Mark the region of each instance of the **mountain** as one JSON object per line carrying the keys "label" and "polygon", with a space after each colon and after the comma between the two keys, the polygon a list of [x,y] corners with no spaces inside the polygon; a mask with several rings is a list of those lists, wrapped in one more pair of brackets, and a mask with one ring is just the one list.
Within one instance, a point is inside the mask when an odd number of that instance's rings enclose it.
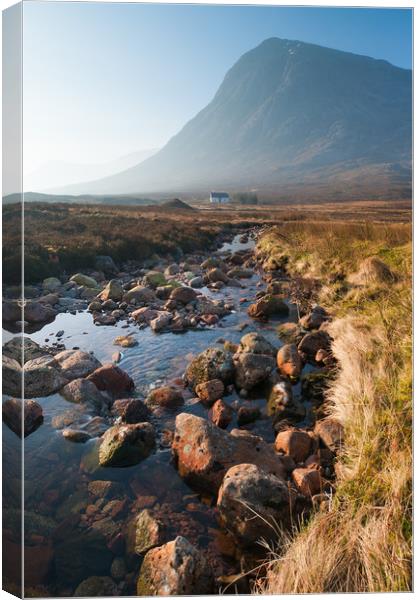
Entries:
{"label": "mountain", "polygon": [[114,160],[101,163],[92,164],[74,163],[62,161],[50,161],[42,165],[37,169],[25,175],[24,180],[25,189],[40,192],[46,191],[59,194],[64,191],[68,185],[81,183],[109,176],[134,166],[156,153],[158,149],[152,149],[148,150],[142,150],[128,154]]}
{"label": "mountain", "polygon": [[412,130],[412,71],[392,66],[388,62],[302,42],[270,38],[242,56],[226,75],[213,100],[158,152],[150,158],[116,175],[67,190],[92,193],[139,193],[200,191],[221,188],[228,190],[241,189],[272,190],[310,194],[316,189],[330,192],[360,195],[373,192],[386,195],[403,193],[410,189]]}

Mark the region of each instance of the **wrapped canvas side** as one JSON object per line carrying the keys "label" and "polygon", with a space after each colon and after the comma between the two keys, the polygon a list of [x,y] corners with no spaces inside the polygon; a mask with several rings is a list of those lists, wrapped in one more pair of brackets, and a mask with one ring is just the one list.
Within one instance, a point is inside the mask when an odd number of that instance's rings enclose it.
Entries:
{"label": "wrapped canvas side", "polygon": [[8,244],[3,241],[2,254],[3,273],[2,352],[3,392],[2,405],[2,499],[3,537],[2,588],[17,597],[23,597],[23,483],[22,479],[23,469],[23,369],[22,319],[23,303],[22,268],[23,238],[22,150],[22,4],[19,3],[5,10],[2,15],[3,97],[2,123],[3,127],[3,169],[2,192],[3,240],[7,231]]}

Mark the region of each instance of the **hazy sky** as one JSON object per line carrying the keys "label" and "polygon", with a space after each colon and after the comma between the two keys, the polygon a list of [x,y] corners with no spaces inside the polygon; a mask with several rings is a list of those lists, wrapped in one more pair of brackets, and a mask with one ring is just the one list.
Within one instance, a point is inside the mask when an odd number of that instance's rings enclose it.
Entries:
{"label": "hazy sky", "polygon": [[212,99],[226,72],[241,55],[267,38],[273,36],[304,41],[385,59],[398,66],[411,68],[411,12],[407,9],[286,8],[280,7],[211,6],[28,2],[24,4],[24,169],[26,173],[51,160],[92,163],[110,160],[137,150],[160,147]]}

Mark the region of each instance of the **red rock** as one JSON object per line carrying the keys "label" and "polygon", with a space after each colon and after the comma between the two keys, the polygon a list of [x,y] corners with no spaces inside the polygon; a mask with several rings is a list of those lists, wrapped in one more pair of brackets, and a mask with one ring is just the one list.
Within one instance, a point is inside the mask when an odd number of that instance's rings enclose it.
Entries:
{"label": "red rock", "polygon": [[341,448],[344,438],[344,431],[342,425],[334,418],[329,417],[316,422],[314,433],[319,436],[320,439],[329,450],[335,453]]}
{"label": "red rock", "polygon": [[315,469],[307,468],[296,468],[292,473],[292,478],[298,489],[301,493],[308,497],[317,494],[321,491],[322,483],[320,471]]}
{"label": "red rock", "polygon": [[183,394],[178,390],[169,386],[162,386],[164,387],[157,388],[151,391],[148,396],[146,401],[148,406],[160,406],[168,408],[172,408],[180,406],[184,403]]}
{"label": "red rock", "polygon": [[202,418],[186,413],[182,413],[177,416],[174,439],[172,448],[176,457],[179,474],[194,485],[213,494],[217,491],[227,470],[232,466],[246,462],[256,465],[281,478],[285,476],[285,469],[281,457],[274,452],[273,448],[257,436],[240,431],[235,435],[230,434]]}
{"label": "red rock", "polygon": [[302,368],[302,361],[299,353],[295,344],[286,344],[280,348],[277,354],[277,365],[279,370],[281,374],[289,377],[296,378],[300,376]]}
{"label": "red rock", "polygon": [[293,458],[298,463],[302,462],[306,459],[310,452],[312,447],[312,439],[310,435],[303,431],[292,429],[287,430],[279,433],[278,434],[275,440],[275,449],[279,452],[283,452]]}
{"label": "red rock", "polygon": [[197,395],[204,404],[210,405],[217,400],[221,398],[224,393],[224,385],[222,381],[218,379],[213,379],[203,383],[198,384],[195,389]]}
{"label": "red rock", "polygon": [[213,578],[211,570],[203,554],[188,542],[185,538],[179,536],[174,540],[147,552],[141,567],[137,583],[137,596],[186,595],[212,594],[213,590]]}
{"label": "red rock", "polygon": [[213,423],[222,429],[227,428],[231,421],[233,417],[233,412],[232,408],[221,399],[218,399],[213,405],[209,414],[209,417]]}
{"label": "red rock", "polygon": [[128,374],[117,366],[113,364],[106,364],[95,370],[87,379],[93,382],[100,391],[108,391],[115,395],[119,395],[125,392],[128,392],[133,390],[135,386],[134,382]]}
{"label": "red rock", "polygon": [[120,417],[122,422],[127,423],[137,423],[149,420],[150,416],[150,412],[147,406],[139,399],[134,399],[120,399],[115,401],[112,406],[111,412],[115,417]]}

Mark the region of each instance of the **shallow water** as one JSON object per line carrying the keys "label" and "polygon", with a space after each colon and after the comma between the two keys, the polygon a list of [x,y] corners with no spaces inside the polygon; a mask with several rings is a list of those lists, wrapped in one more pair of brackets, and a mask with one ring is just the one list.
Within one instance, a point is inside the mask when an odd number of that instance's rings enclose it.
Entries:
{"label": "shallow water", "polygon": [[[82,517],[88,504],[87,483],[93,479],[114,480],[122,482],[129,504],[114,521],[116,533],[123,530],[127,522],[145,505],[149,504],[168,516],[173,535],[182,534],[206,552],[217,575],[240,572],[238,561],[225,551],[227,538],[218,526],[214,509],[207,498],[200,497],[180,479],[172,463],[170,450],[162,443],[155,454],[134,467],[117,469],[96,467],[94,457],[98,444],[98,439],[82,444],[72,444],[50,425],[52,418],[74,407],[58,394],[36,400],[43,406],[44,424],[26,439],[24,447],[26,534],[26,544],[41,550],[48,543],[54,547],[54,558],[43,592],[38,589],[37,595],[70,596],[82,580],[91,575],[109,575],[111,557],[104,538],[95,543],[88,541],[86,520]],[[192,356],[223,340],[237,343],[244,334],[253,331],[261,331],[278,349],[281,344],[276,332],[278,322],[296,320],[296,313],[292,306],[290,315],[284,319],[265,323],[255,322],[247,316],[247,307],[261,288],[259,275],[255,274],[250,280],[242,280],[245,289],[227,287],[216,293],[204,288],[203,292],[212,298],[224,298],[234,302],[236,310],[214,327],[177,334],[170,333],[156,334],[149,328],[140,331],[136,325],[120,322],[115,326],[95,326],[91,314],[85,311],[76,314],[60,313],[53,323],[28,336],[43,346],[58,341],[54,334],[64,329],[62,340],[67,349],[78,347],[85,351],[92,351],[101,362],[109,362],[113,353],[120,348],[113,345],[113,339],[118,335],[132,333],[139,345],[122,350],[121,368],[127,371],[136,384],[135,397],[145,397],[151,386],[158,386],[181,377]],[[173,429],[176,413],[189,412],[206,417],[207,409],[190,396],[178,411],[163,411],[155,417],[154,423],[160,435],[164,429]],[[271,442],[275,438],[270,419],[266,415],[266,398],[257,395],[245,402],[261,407],[263,417],[248,428]],[[128,574],[119,585],[120,595],[135,595],[135,576],[138,571],[139,559],[134,559],[123,549]],[[253,239],[243,244],[237,235],[231,244],[224,244],[219,253],[251,248],[254,244]],[[17,438],[3,425],[6,442],[14,445],[18,443]],[[49,534],[45,523],[37,524],[36,515],[51,521]],[[37,580],[28,563],[26,567],[28,581]],[[224,399],[228,402],[238,401],[238,396],[234,394]],[[14,336],[4,331],[4,342]],[[247,302],[239,304],[240,298],[247,298]]]}

